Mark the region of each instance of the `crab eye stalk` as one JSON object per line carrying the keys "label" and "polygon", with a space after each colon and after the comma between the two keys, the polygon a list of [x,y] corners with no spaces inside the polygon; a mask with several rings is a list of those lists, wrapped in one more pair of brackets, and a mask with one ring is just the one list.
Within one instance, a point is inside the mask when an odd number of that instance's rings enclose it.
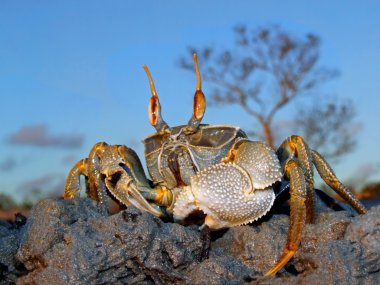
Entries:
{"label": "crab eye stalk", "polygon": [[197,80],[196,90],[195,92],[193,106],[193,113],[191,118],[188,123],[188,127],[195,131],[198,127],[204,115],[206,106],[206,102],[205,97],[201,89],[201,79],[197,58],[196,53],[194,53],[193,56],[195,69]]}
{"label": "crab eye stalk", "polygon": [[163,119],[161,115],[161,107],[157,93],[150,73],[148,68],[146,65],[142,65],[148,77],[151,91],[152,95],[149,102],[148,110],[148,114],[150,123],[157,131],[157,132],[161,132],[165,130],[165,129],[169,129],[169,127],[165,121]]}

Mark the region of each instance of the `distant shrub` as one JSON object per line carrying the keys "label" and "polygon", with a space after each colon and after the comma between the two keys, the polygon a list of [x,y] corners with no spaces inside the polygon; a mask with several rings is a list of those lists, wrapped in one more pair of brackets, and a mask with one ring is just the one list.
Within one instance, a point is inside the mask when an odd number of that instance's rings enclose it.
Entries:
{"label": "distant shrub", "polygon": [[17,207],[17,204],[12,197],[6,194],[2,193],[0,193],[0,210],[8,210]]}
{"label": "distant shrub", "polygon": [[363,199],[371,199],[380,198],[380,182],[374,182],[376,183],[372,183],[365,185],[360,194],[360,198]]}

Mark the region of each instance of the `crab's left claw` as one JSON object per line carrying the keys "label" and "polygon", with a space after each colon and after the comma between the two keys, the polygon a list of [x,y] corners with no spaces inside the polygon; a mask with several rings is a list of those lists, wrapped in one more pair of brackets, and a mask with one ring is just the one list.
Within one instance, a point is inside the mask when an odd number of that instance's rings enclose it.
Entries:
{"label": "crab's left claw", "polygon": [[204,169],[191,178],[191,185],[185,188],[178,196],[175,203],[173,213],[175,219],[180,221],[185,219],[193,210],[201,210],[206,214],[205,223],[211,230],[215,230],[249,223],[254,221],[266,214],[270,209],[273,204],[275,196],[274,192],[272,188],[272,184],[281,179],[280,165],[274,152],[266,144],[259,142],[242,141],[232,147],[228,156],[224,161],[216,165]]}

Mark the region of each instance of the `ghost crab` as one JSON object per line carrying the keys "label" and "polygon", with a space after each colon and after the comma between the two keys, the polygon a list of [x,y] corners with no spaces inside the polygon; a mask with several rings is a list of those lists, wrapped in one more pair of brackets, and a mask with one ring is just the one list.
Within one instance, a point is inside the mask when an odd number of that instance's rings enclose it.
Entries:
{"label": "ghost crab", "polygon": [[70,199],[78,196],[81,190],[80,175],[85,176],[88,196],[104,205],[109,193],[123,205],[133,205],[158,217],[171,214],[175,221],[182,222],[194,211],[202,211],[205,215],[203,226],[207,226],[212,230],[216,230],[246,224],[256,220],[265,215],[272,207],[275,197],[275,184],[285,180],[289,182],[290,202],[290,222],[287,240],[283,253],[276,263],[265,275],[273,275],[291,259],[298,248],[304,223],[315,223],[315,198],[313,174],[314,165],[323,180],[342,197],[360,214],[366,213],[366,209],[338,179],[329,165],[319,153],[309,148],[300,136],[291,136],[284,141],[276,152],[264,143],[257,141],[250,141],[240,128],[228,125],[210,125],[200,124],[205,111],[205,98],[201,88],[201,78],[195,53],[194,62],[197,79],[192,116],[187,125],[169,127],[162,117],[160,103],[148,68],[144,65],[149,81],[152,95],[149,104],[149,120],[157,132],[144,139],[146,164],[152,181],[146,178],[142,165],[136,153],[131,149],[122,145],[109,145],[103,142],[95,144],[88,157],[76,163],[68,175],[63,198]]}

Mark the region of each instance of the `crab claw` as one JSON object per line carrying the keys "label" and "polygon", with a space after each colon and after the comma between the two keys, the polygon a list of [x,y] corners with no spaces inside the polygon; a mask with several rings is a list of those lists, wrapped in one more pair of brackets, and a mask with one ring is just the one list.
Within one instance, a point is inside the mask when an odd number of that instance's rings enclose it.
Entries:
{"label": "crab claw", "polygon": [[[250,142],[247,141],[239,145],[234,155],[233,162],[221,163],[204,169],[196,175],[192,177],[190,186],[187,186],[177,197],[173,211],[174,218],[178,221],[182,221],[195,210],[200,210],[206,214],[206,216],[204,224],[213,230],[246,224],[255,221],[267,213],[273,205],[275,195],[271,185],[281,179],[280,165],[277,158],[271,149],[262,143]],[[276,167],[267,167],[272,165]]]}

